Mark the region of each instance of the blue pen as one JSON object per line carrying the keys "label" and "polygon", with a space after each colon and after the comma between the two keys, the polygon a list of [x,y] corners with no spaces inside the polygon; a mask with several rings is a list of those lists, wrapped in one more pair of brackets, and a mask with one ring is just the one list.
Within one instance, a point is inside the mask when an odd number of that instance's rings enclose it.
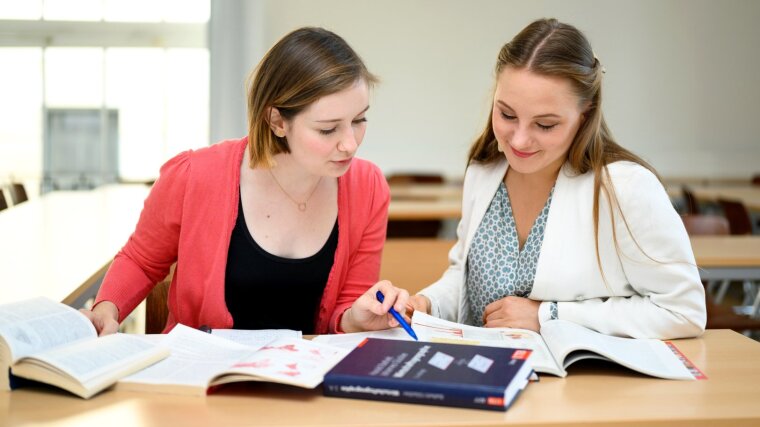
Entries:
{"label": "blue pen", "polygon": [[[418,338],[414,332],[411,327],[397,311],[391,306],[389,311],[392,316],[397,320],[402,328],[413,338],[418,341]],[[381,291],[377,291],[376,296],[377,300],[382,303],[384,300],[384,296]]]}

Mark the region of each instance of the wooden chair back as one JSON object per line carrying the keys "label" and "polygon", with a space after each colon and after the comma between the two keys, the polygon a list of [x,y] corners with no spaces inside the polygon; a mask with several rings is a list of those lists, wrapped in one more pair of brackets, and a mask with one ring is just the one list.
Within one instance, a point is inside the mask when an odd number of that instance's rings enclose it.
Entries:
{"label": "wooden chair back", "polygon": [[444,179],[441,174],[429,173],[398,173],[389,175],[386,179],[389,185],[411,184],[429,183],[427,184],[443,183]]}
{"label": "wooden chair back", "polygon": [[683,186],[682,189],[685,205],[685,214],[690,215],[695,215],[700,213],[699,204],[695,196],[691,190],[687,186]]}
{"label": "wooden chair back", "polygon": [[173,264],[167,277],[156,285],[149,294],[146,299],[145,334],[157,334],[163,332],[169,315],[168,304],[168,294],[175,267]]}
{"label": "wooden chair back", "polygon": [[696,214],[690,215],[689,214],[681,216],[688,234],[691,235],[726,235],[730,234],[729,222],[725,217],[716,215],[704,215]]}
{"label": "wooden chair back", "polygon": [[21,203],[28,200],[27,194],[23,184],[19,183],[11,183],[10,188],[9,186],[11,199],[14,205]]}
{"label": "wooden chair back", "polygon": [[748,211],[742,202],[725,199],[718,199],[718,202],[722,209],[725,216],[728,220],[730,228],[730,234],[735,235],[744,235],[753,233],[752,223]]}

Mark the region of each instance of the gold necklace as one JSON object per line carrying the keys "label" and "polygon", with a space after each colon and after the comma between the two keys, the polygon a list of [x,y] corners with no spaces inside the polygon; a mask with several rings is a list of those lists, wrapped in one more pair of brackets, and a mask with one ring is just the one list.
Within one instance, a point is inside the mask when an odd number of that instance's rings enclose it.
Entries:
{"label": "gold necklace", "polygon": [[299,211],[304,212],[307,208],[307,203],[311,198],[316,191],[320,183],[322,178],[321,176],[311,192],[305,201],[301,202],[298,201],[289,194],[279,182],[273,173],[272,169],[268,169],[270,174],[277,185],[286,196],[293,202],[297,205]]}

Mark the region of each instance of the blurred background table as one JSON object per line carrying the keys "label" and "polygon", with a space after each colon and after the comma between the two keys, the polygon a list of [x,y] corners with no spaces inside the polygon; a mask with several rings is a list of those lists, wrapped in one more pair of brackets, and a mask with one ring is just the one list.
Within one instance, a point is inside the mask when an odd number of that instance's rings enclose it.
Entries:
{"label": "blurred background table", "polygon": [[0,273],[3,286],[0,295],[0,303],[15,301],[42,295],[78,308],[97,291],[97,287],[116,253],[124,245],[134,229],[150,187],[143,184],[113,184],[86,191],[55,191],[0,212]]}

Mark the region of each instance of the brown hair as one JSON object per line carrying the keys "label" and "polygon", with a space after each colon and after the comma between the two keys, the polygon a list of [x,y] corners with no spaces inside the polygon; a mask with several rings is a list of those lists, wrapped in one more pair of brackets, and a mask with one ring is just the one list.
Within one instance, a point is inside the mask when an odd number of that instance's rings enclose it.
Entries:
{"label": "brown hair", "polygon": [[277,108],[284,120],[290,120],[314,102],[323,97],[349,88],[358,81],[364,81],[370,86],[379,80],[368,71],[362,60],[350,46],[341,37],[330,31],[320,28],[304,27],[287,34],[269,50],[248,78],[248,107],[250,167],[262,166],[269,167],[274,166],[273,155],[290,151],[286,138],[274,136],[269,123],[269,112],[272,107]]}
{"label": "brown hair", "polygon": [[[583,174],[591,171],[594,175],[593,215],[597,260],[601,270],[598,236],[600,190],[608,196],[611,218],[614,206],[620,212],[623,222],[628,226],[617,201],[607,168],[608,164],[621,160],[634,162],[657,174],[653,167],[645,161],[616,143],[606,123],[601,109],[603,69],[584,34],[574,27],[553,19],[540,19],[527,26],[500,50],[495,70],[497,76],[507,67],[528,70],[537,74],[568,79],[579,100],[580,105],[589,105],[584,113],[585,119],[580,126],[569,149],[567,161],[576,173]],[[487,125],[470,149],[468,163],[476,162],[489,163],[503,158],[503,153],[498,152],[498,145],[493,130],[490,113]],[[617,248],[616,232],[613,226],[613,236]]]}

